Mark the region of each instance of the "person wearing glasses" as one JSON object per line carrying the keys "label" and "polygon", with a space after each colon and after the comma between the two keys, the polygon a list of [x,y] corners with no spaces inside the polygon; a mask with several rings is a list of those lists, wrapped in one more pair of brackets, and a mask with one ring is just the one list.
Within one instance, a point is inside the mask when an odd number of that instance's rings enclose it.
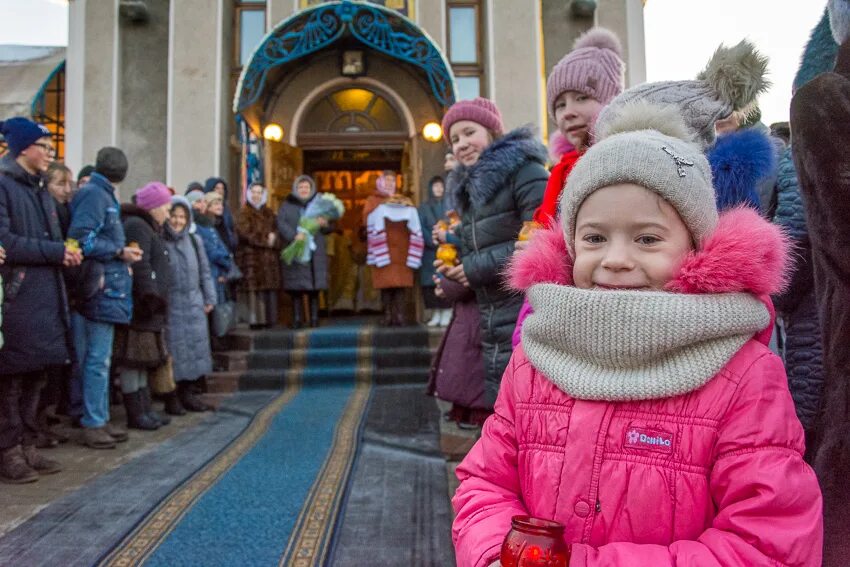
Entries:
{"label": "person wearing glasses", "polygon": [[66,364],[70,357],[68,342],[69,318],[62,267],[80,265],[81,255],[64,243],[53,199],[47,190],[44,176],[55,155],[50,132],[43,126],[20,116],[0,122],[0,130],[8,147],[8,153],[0,161],[0,240],[5,251],[5,260],[0,267],[0,276],[4,283],[2,332],[5,342],[0,350],[0,481],[19,484],[37,481],[40,475],[55,473],[61,470],[60,464],[39,454],[35,446],[38,435],[36,413],[45,379],[45,371],[49,366]]}

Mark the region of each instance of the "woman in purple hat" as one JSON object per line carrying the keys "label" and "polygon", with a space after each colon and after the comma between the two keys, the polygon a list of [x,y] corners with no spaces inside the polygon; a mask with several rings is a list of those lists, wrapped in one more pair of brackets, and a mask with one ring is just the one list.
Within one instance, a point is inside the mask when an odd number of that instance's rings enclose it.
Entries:
{"label": "woman in purple hat", "polygon": [[169,217],[172,194],[164,184],[152,181],[137,191],[133,203],[122,204],[121,213],[128,246],[135,246],[143,250],[142,259],[131,265],[133,276],[133,312],[130,324],[116,326],[113,350],[113,366],[120,369],[121,388],[127,413],[127,424],[131,429],[155,430],[169,420],[153,412],[148,387],[148,373],[166,363],[168,356],[164,333],[167,323],[170,274],[169,257],[163,237],[163,225]]}
{"label": "woman in purple hat", "polygon": [[530,127],[522,127],[506,134],[500,111],[492,101],[482,98],[457,102],[451,107],[443,118],[443,131],[447,133],[452,152],[460,164],[448,175],[448,193],[459,209],[462,221],[458,234],[460,238],[460,264],[451,268],[438,261],[434,264],[442,275],[470,288],[475,292],[481,316],[480,324],[486,380],[484,403],[491,409],[498,392],[501,377],[512,353],[511,336],[523,298],[503,288],[501,273],[514,250],[514,243],[525,221],[530,221],[541,202],[549,175],[544,165],[547,159],[546,149]]}

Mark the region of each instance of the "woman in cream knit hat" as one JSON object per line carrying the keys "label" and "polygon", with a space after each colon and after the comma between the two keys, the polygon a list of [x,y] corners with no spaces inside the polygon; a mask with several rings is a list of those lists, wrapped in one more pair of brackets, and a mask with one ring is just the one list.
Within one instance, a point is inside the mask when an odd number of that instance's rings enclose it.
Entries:
{"label": "woman in cream knit hat", "polygon": [[538,232],[528,249],[518,254],[510,275],[513,287],[527,292],[534,308],[504,377],[494,413],[483,428],[482,436],[456,471],[461,482],[452,502],[457,513],[453,528],[458,566],[489,566],[498,560],[500,546],[516,514],[551,519],[565,525],[564,540],[571,548],[570,566],[657,565],[774,565],[820,566],[823,537],[821,494],[815,474],[803,460],[804,442],[781,360],[768,350],[772,313],[767,296],[783,286],[788,247],[780,231],[749,208],[735,209],[717,215],[710,166],[676,108],[636,102],[611,121],[571,173],[561,203],[561,223]]}

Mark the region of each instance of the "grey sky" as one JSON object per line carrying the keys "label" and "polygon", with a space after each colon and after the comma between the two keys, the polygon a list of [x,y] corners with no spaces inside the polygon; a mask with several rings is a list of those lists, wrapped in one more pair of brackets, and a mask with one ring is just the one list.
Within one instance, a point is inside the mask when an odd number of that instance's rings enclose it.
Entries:
{"label": "grey sky", "polygon": [[[720,43],[733,44],[748,36],[770,59],[769,69],[773,87],[760,101],[764,122],[787,120],[791,93],[791,84],[808,34],[821,15],[827,0],[659,0],[647,0],[645,18],[647,69],[649,81],[692,78],[700,71]],[[67,0],[0,0],[0,43],[16,43],[36,45],[67,45]],[[497,0],[515,2],[532,0]]]}

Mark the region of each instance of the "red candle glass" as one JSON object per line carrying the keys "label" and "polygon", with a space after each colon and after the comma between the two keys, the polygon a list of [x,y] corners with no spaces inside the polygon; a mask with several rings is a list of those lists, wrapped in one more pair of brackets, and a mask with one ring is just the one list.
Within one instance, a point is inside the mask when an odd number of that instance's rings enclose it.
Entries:
{"label": "red candle glass", "polygon": [[570,560],[570,551],[563,538],[564,525],[553,521],[527,516],[513,516],[512,521],[512,528],[505,538],[501,550],[500,561],[502,567],[567,567]]}

